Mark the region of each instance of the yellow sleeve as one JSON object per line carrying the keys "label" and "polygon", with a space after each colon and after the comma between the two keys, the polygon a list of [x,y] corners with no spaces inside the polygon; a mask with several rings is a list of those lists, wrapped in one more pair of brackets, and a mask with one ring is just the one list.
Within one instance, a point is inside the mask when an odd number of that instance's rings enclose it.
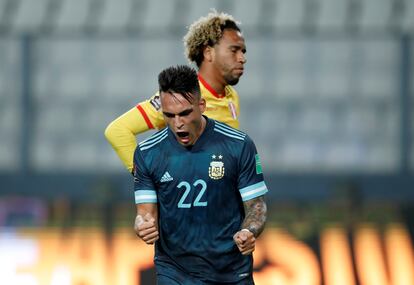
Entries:
{"label": "yellow sleeve", "polygon": [[133,171],[133,158],[134,152],[137,146],[136,135],[137,135],[153,128],[161,128],[165,126],[162,114],[159,110],[160,109],[159,99],[156,94],[148,100],[140,103],[135,107],[131,109],[110,123],[105,130],[105,136],[123,163],[130,173]]}
{"label": "yellow sleeve", "polygon": [[161,104],[159,94],[158,92],[149,99],[138,104],[137,107],[140,112],[144,118],[147,124],[150,129],[155,128],[160,129],[166,127],[163,115],[161,111]]}

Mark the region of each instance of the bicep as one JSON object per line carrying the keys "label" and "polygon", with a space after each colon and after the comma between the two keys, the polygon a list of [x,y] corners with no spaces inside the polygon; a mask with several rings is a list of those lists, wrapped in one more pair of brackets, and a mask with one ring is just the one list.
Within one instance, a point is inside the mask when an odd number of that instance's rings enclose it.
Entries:
{"label": "bicep", "polygon": [[135,135],[145,132],[150,129],[152,129],[148,125],[145,119],[145,112],[144,114],[140,111],[138,107],[141,103],[140,104],[130,110],[119,117],[119,121],[120,127],[126,131],[130,132],[135,138]]}

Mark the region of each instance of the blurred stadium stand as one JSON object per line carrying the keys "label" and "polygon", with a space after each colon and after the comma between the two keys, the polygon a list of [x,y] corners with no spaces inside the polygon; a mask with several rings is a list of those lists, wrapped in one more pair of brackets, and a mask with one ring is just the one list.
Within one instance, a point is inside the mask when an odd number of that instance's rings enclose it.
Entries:
{"label": "blurred stadium stand", "polygon": [[[245,73],[236,87],[241,97],[241,127],[256,141],[269,189],[267,229],[256,245],[254,270],[257,284],[413,284],[414,190],[414,0],[56,0],[0,0],[0,280],[9,284],[152,284],[154,275],[151,247],[138,243],[131,226],[135,211],[132,198],[132,180],[102,134],[109,122],[155,92],[158,72],[167,66],[186,63],[182,41],[187,26],[212,8],[232,14],[241,22],[247,45],[247,63]],[[137,138],[143,140],[148,133]]]}
{"label": "blurred stadium stand", "polygon": [[240,20],[247,42],[247,65],[245,74],[237,86],[241,99],[241,127],[256,141],[274,198],[320,199],[327,196],[338,181],[351,180],[371,198],[414,201],[413,181],[414,163],[414,72],[414,0],[264,0],[260,1],[148,0],[0,0],[0,146],[0,187],[2,193],[38,193],[51,198],[57,189],[72,197],[89,197],[87,188],[98,179],[106,179],[115,183],[122,197],[129,197],[131,184],[129,177],[103,136],[104,127],[114,118],[154,93],[157,87],[156,78],[159,71],[166,66],[187,63],[183,53],[182,37],[188,24],[208,12],[211,7],[228,12]]}

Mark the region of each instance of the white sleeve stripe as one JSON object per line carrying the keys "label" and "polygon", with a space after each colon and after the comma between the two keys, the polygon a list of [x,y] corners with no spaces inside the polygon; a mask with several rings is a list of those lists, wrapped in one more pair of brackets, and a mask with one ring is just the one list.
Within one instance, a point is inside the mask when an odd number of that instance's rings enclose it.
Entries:
{"label": "white sleeve stripe", "polygon": [[135,200],[135,204],[150,203],[157,203],[157,198],[146,199],[142,198],[136,198]]}
{"label": "white sleeve stripe", "polygon": [[217,121],[215,122],[215,126],[219,126],[223,128],[224,129],[226,129],[234,133],[236,133],[242,136],[246,136],[247,135],[243,132],[239,130],[233,128],[229,126],[224,124]]}
{"label": "white sleeve stripe", "polygon": [[158,197],[155,195],[137,195],[134,197],[141,199],[155,199]]}
{"label": "white sleeve stripe", "polygon": [[159,138],[155,141],[151,143],[153,144],[148,144],[140,146],[140,148],[142,151],[147,149],[151,148],[159,143],[165,139],[168,135],[168,133],[163,134],[160,138]]}
{"label": "white sleeve stripe", "polygon": [[259,182],[255,184],[245,187],[241,189],[239,189],[240,193],[246,193],[252,190],[256,189],[260,187],[265,186],[265,182],[264,181],[260,181],[262,182]]}
{"label": "white sleeve stripe", "polygon": [[246,192],[245,193],[241,193],[241,196],[243,201],[247,198],[254,195],[260,193],[260,194],[264,193],[263,194],[267,192],[267,188],[266,185],[264,185],[260,187]]}
{"label": "white sleeve stripe", "polygon": [[226,129],[223,125],[219,124],[216,124],[215,127],[221,130],[232,134],[237,135],[244,137],[247,135],[239,131],[235,132],[237,131],[227,128]]}
{"label": "white sleeve stripe", "polygon": [[147,139],[143,141],[140,143],[139,144],[140,147],[145,146],[145,145],[153,143],[155,141],[165,134],[167,131],[167,129],[165,129],[159,132],[160,133],[155,134]]}
{"label": "white sleeve stripe", "polygon": [[218,132],[229,137],[230,137],[240,140],[244,141],[244,137],[242,137],[238,135],[233,135],[225,131],[223,131],[217,128],[214,128],[214,131]]}
{"label": "white sleeve stripe", "polygon": [[143,191],[141,192],[146,192],[148,193],[139,193],[140,191],[136,191],[135,194],[135,202],[136,204],[143,203],[156,203],[157,201],[157,196],[155,192],[155,190],[153,194],[148,192],[152,192],[150,191]]}
{"label": "white sleeve stripe", "polygon": [[135,190],[135,195],[156,195],[156,191],[154,190]]}

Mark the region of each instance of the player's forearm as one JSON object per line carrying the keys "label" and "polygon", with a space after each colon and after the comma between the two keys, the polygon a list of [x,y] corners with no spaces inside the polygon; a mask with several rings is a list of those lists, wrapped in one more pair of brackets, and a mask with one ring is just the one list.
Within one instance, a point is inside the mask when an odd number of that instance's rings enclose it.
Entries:
{"label": "player's forearm", "polygon": [[105,136],[123,163],[130,173],[132,172],[133,168],[133,158],[134,152],[137,146],[136,137],[137,134],[144,132],[149,129],[142,117],[136,109],[135,107],[119,117],[109,124],[105,131]]}
{"label": "player's forearm", "polygon": [[105,136],[124,165],[128,170],[131,173],[133,169],[133,155],[135,150],[137,146],[135,135],[131,133],[128,129],[126,129],[119,124],[113,122],[106,128],[105,132]]}
{"label": "player's forearm", "polygon": [[261,196],[244,202],[245,218],[241,227],[247,229],[253,233],[256,238],[261,234],[264,229],[267,216],[267,207],[263,196]]}
{"label": "player's forearm", "polygon": [[144,242],[148,244],[152,244],[159,239],[158,225],[157,208],[157,204],[148,203],[144,204],[136,204],[137,211],[137,215],[135,219],[134,229],[138,237],[140,237]]}
{"label": "player's forearm", "polygon": [[158,211],[157,204],[153,203],[142,203],[140,204],[136,204],[136,209],[137,215],[145,216],[149,214],[152,218],[153,217],[156,221],[158,217]]}

